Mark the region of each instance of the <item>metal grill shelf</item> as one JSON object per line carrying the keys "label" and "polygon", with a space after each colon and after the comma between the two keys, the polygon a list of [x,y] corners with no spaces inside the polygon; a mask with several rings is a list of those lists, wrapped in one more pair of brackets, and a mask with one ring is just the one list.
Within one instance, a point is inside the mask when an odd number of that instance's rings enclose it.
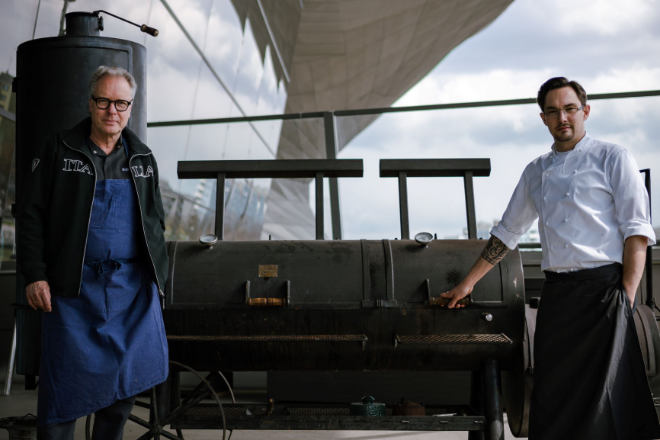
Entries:
{"label": "metal grill shelf", "polygon": [[416,344],[421,345],[448,344],[482,344],[509,345],[514,342],[506,335],[501,333],[499,334],[452,334],[430,335],[397,335],[395,338],[397,344]]}
{"label": "metal grill shelf", "polygon": [[[232,408],[226,409],[226,428],[230,430],[376,430],[403,431],[483,431],[485,424],[485,416],[385,416],[379,417],[355,416],[336,414],[343,411],[332,411],[328,414],[304,414],[292,409],[293,415],[247,415],[244,408],[240,411],[236,411]],[[177,420],[175,428],[180,429],[222,429],[222,423],[218,416],[217,408],[196,408],[196,410],[185,415]]]}

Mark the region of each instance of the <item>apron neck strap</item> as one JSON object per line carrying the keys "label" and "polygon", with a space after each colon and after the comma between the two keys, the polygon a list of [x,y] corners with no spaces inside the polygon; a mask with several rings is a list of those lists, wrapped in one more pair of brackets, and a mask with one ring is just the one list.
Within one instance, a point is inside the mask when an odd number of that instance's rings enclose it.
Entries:
{"label": "apron neck strap", "polygon": [[128,146],[124,139],[123,135],[121,136],[120,137],[119,142],[120,142],[123,148],[127,158],[129,158],[129,151]]}

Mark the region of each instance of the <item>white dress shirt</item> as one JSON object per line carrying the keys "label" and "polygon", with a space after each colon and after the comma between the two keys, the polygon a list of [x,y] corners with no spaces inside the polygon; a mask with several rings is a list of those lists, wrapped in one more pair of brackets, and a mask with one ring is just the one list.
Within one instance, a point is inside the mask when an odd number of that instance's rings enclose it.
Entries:
{"label": "white dress shirt", "polygon": [[622,263],[624,240],[633,235],[647,236],[649,245],[655,244],[655,235],[651,225],[648,196],[636,163],[631,154],[620,146],[595,140],[586,136],[571,150],[566,152],[551,151],[539,157],[527,165],[515,190],[500,223],[490,231],[510,249],[514,249],[520,238],[537,218],[543,255],[540,269],[561,272],[596,267],[615,262]]}

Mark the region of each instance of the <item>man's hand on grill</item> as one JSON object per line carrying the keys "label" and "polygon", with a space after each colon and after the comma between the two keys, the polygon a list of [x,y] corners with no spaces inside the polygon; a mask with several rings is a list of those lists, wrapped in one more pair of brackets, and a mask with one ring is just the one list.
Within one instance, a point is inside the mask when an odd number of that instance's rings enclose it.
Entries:
{"label": "man's hand on grill", "polygon": [[469,304],[469,297],[467,301],[460,301],[467,297],[471,294],[473,290],[473,286],[467,286],[461,283],[450,290],[446,292],[444,292],[439,296],[446,298],[450,300],[446,307],[451,309],[456,308],[462,308]]}

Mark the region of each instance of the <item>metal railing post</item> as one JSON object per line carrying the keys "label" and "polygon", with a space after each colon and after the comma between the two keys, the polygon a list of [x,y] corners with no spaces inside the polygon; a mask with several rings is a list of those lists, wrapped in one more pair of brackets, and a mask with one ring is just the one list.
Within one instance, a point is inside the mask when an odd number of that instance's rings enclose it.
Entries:
{"label": "metal railing post", "polygon": [[[342,238],[339,198],[338,182],[336,177],[330,177],[328,180],[329,186],[330,208],[332,231],[332,238],[338,240]],[[331,112],[324,112],[324,126],[326,153],[327,159],[333,160],[337,158],[336,127],[335,115]]]}

